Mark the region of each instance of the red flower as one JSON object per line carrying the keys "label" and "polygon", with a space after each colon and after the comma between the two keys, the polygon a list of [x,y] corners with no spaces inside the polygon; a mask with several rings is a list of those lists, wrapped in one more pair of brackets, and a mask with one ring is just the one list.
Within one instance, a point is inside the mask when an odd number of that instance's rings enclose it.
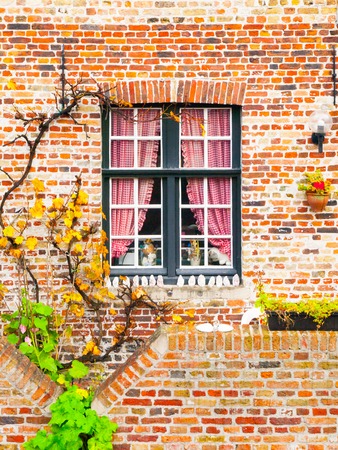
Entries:
{"label": "red flower", "polygon": [[325,185],[324,181],[316,181],[312,183],[312,185],[315,189],[319,190],[323,190],[325,189]]}

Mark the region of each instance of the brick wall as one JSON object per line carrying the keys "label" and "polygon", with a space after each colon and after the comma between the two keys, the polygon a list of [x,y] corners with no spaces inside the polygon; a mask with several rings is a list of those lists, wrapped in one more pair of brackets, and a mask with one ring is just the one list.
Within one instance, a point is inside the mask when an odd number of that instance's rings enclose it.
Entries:
{"label": "brick wall", "polygon": [[[59,86],[61,47],[65,44],[67,76],[72,82],[81,78],[87,87],[95,87],[94,80],[115,89],[117,97],[134,102],[183,101],[242,105],[242,166],[243,282],[249,282],[261,269],[271,291],[297,298],[304,294],[336,294],[338,261],[336,197],[332,198],[323,213],[313,214],[296,185],[303,172],[319,167],[337,184],[338,175],[336,110],[332,95],[332,46],[337,43],[336,6],[334,0],[257,0],[201,1],[23,0],[0,0],[0,167],[15,178],[21,173],[27,153],[22,144],[8,148],[1,146],[22,131],[13,117],[13,105],[45,111],[53,110],[53,91]],[[101,199],[101,127],[98,106],[93,101],[84,101],[77,113],[78,122],[87,123],[88,139],[83,128],[64,117],[50,131],[38,153],[31,175],[44,179],[48,190],[54,193],[67,193],[75,175],[83,173],[84,187],[90,194],[89,216],[93,220],[99,219]],[[217,315],[223,320],[237,322],[250,300],[250,291],[242,286],[231,290],[210,288],[190,290],[154,289],[153,297],[187,300],[196,306],[197,317],[201,320]],[[311,142],[307,122],[312,111],[327,108],[335,121],[333,129],[326,137],[322,155]],[[10,289],[9,301],[17,298],[17,272],[11,260],[1,253],[0,265],[1,279]],[[48,268],[43,259],[43,246],[36,255],[36,268],[41,288],[45,287]],[[12,197],[10,208],[13,212],[22,206],[22,196],[18,194]],[[307,337],[311,356],[316,355],[316,345],[311,336],[323,336],[316,333]],[[10,183],[9,179],[0,171],[1,195]],[[324,427],[323,437],[331,433],[330,424]],[[151,326],[146,324],[145,336],[152,332]],[[6,380],[1,378],[6,390],[10,388]],[[10,81],[16,83],[16,90],[11,89]],[[80,341],[85,334],[78,330]]]}
{"label": "brick wall", "polygon": [[[249,326],[239,327],[228,333],[201,333],[191,324],[176,326],[162,326],[143,347],[138,350],[115,373],[104,380],[97,390],[93,406],[101,414],[107,415],[119,424],[119,429],[113,440],[115,450],[334,450],[338,449],[337,427],[338,423],[337,393],[338,373],[337,357],[338,347],[337,332],[270,332],[264,327]],[[22,442],[33,436],[37,429],[48,421],[47,405],[57,396],[59,389],[8,344],[0,340],[1,389],[0,394],[0,420],[1,426],[0,449],[18,450]],[[12,376],[15,371],[20,374],[16,377]]]}

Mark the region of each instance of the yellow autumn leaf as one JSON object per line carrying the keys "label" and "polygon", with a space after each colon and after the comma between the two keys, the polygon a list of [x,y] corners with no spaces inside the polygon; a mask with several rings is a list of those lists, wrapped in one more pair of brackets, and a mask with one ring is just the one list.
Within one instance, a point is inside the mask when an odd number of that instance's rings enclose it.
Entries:
{"label": "yellow autumn leaf", "polygon": [[57,244],[60,244],[62,240],[61,234],[57,233],[59,234],[56,234],[54,238],[54,242]]}
{"label": "yellow autumn leaf", "polygon": [[96,346],[95,346],[92,353],[97,356],[101,354],[101,350]]}
{"label": "yellow autumn leaf", "polygon": [[72,313],[78,317],[83,317],[85,311],[83,306],[77,305],[71,305],[70,310]]}
{"label": "yellow autumn leaf", "polygon": [[0,248],[6,248],[9,242],[7,238],[5,237],[1,237],[0,240]]}
{"label": "yellow autumn leaf", "polygon": [[74,198],[76,197],[76,204],[79,205],[86,205],[88,203],[88,199],[89,197],[87,193],[81,190],[78,191],[77,198],[75,193],[73,196]]}
{"label": "yellow autumn leaf", "polygon": [[206,130],[203,124],[201,122],[200,127],[202,131],[202,135],[203,137],[206,136]]}
{"label": "yellow autumn leaf", "polygon": [[5,227],[3,231],[3,235],[6,237],[13,237],[15,232],[15,230],[12,226],[8,226],[6,227]]}
{"label": "yellow autumn leaf", "polygon": [[18,228],[21,230],[22,230],[26,227],[27,223],[25,220],[18,220],[17,223]]}
{"label": "yellow autumn leaf", "polygon": [[64,199],[59,197],[54,199],[53,198],[52,205],[53,207],[58,210],[62,208],[64,204]]}
{"label": "yellow autumn leaf", "polygon": [[19,259],[21,257],[22,253],[23,252],[19,249],[17,249],[11,248],[9,251],[10,255],[14,257]]}
{"label": "yellow autumn leaf", "polygon": [[0,300],[3,300],[5,296],[5,295],[8,291],[8,290],[1,282],[0,284]]}
{"label": "yellow autumn leaf", "polygon": [[17,85],[15,81],[12,79],[8,81],[7,84],[8,89],[12,90],[16,90],[17,89]]}
{"label": "yellow autumn leaf", "polygon": [[195,314],[195,311],[193,310],[186,310],[185,313],[188,317],[193,318],[194,318]]}
{"label": "yellow autumn leaf", "polygon": [[73,248],[74,252],[79,253],[77,254],[83,253],[83,248],[81,244],[79,243],[77,243]]}
{"label": "yellow autumn leaf", "polygon": [[38,179],[39,178],[36,178],[32,180],[32,183],[34,187],[35,192],[44,192],[45,190],[44,182],[43,181]]}
{"label": "yellow autumn leaf", "polygon": [[28,237],[26,241],[26,245],[29,250],[34,250],[38,242],[37,238],[33,237]]}
{"label": "yellow autumn leaf", "polygon": [[174,314],[172,316],[172,320],[176,323],[182,323],[183,321],[182,317],[180,315]]}
{"label": "yellow autumn leaf", "polygon": [[72,226],[72,220],[67,218],[65,218],[64,221],[65,226],[69,228]]}
{"label": "yellow autumn leaf", "polygon": [[117,313],[118,312],[114,309],[112,307],[109,311],[110,314],[112,315],[116,315]]}
{"label": "yellow autumn leaf", "polygon": [[96,345],[94,341],[88,341],[82,353],[84,355],[85,355],[92,352],[95,346]]}
{"label": "yellow autumn leaf", "polygon": [[23,236],[21,235],[16,237],[14,242],[16,242],[14,243],[18,245],[22,244],[22,243],[24,240]]}
{"label": "yellow autumn leaf", "polygon": [[180,121],[179,115],[178,117],[173,111],[170,111],[170,118],[177,122],[181,122]]}
{"label": "yellow autumn leaf", "polygon": [[42,199],[37,199],[34,206],[31,208],[30,209],[30,213],[34,219],[35,218],[38,219],[42,217],[45,209],[45,207],[43,204],[43,203]]}

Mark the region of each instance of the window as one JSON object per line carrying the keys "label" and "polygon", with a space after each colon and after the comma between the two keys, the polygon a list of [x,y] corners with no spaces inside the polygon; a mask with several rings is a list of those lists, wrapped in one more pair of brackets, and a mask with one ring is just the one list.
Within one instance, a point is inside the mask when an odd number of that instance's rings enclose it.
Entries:
{"label": "window", "polygon": [[172,282],[180,275],[240,275],[240,239],[241,233],[240,206],[240,110],[236,107],[159,106],[155,105],[113,110],[104,122],[103,151],[103,209],[107,218],[107,230],[112,274],[139,275],[161,274],[167,282]]}

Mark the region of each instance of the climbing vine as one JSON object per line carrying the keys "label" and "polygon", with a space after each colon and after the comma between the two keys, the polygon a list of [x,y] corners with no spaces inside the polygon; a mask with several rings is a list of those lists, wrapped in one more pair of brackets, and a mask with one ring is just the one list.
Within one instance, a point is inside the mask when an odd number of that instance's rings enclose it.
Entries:
{"label": "climbing vine", "polygon": [[[113,108],[130,108],[130,104],[118,99],[99,85],[94,90],[82,89],[79,83],[74,85],[67,83],[67,89],[61,93],[67,96],[60,101],[60,93],[56,89],[55,100],[55,112],[49,115],[31,110],[26,114],[16,107],[14,116],[23,131],[4,146],[10,146],[23,143],[27,149],[26,164],[20,176],[16,180],[4,167],[0,169],[9,181],[9,186],[2,196],[0,203],[0,248],[6,256],[14,260],[18,270],[21,293],[21,302],[17,311],[2,318],[8,322],[6,332],[10,335],[12,342],[25,349],[26,354],[37,362],[37,355],[46,350],[44,339],[34,339],[28,334],[40,329],[36,324],[37,318],[33,315],[34,304],[39,304],[41,300],[40,286],[34,262],[39,248],[44,247],[47,260],[46,265],[51,264],[50,249],[54,251],[53,259],[55,267],[48,273],[52,279],[49,285],[53,286],[54,276],[63,280],[59,289],[52,287],[47,294],[53,305],[53,320],[48,319],[46,326],[58,331],[58,336],[71,336],[72,329],[66,325],[69,314],[81,320],[87,311],[94,313],[96,327],[78,359],[85,362],[104,361],[127,341],[137,339],[132,335],[135,324],[135,311],[140,308],[148,308],[154,312],[156,319],[166,320],[172,311],[172,306],[168,303],[158,304],[151,300],[144,288],[137,286],[130,286],[122,276],[117,294],[112,292],[109,286],[109,264],[107,260],[106,236],[101,227],[101,222],[91,222],[88,216],[89,206],[89,195],[83,188],[83,178],[81,174],[75,178],[70,192],[58,195],[49,192],[47,200],[45,182],[37,177],[30,181],[29,177],[39,148],[46,134],[59,119],[67,117],[78,125],[86,126],[78,122],[75,114],[84,98],[95,99],[103,112]],[[9,213],[11,200],[16,191],[23,191],[27,185],[32,187],[33,195],[15,214]],[[105,349],[102,345],[103,332],[102,327],[103,316],[108,312],[114,325],[111,344]],[[54,345],[48,345],[47,357],[58,358],[59,349]],[[59,298],[66,313],[56,314],[54,306],[58,304]],[[6,297],[6,287],[2,284],[0,288],[0,301]],[[118,313],[114,306],[117,301],[122,307]],[[52,364],[42,366],[48,373]],[[69,367],[71,363],[63,363],[63,368]],[[35,347],[35,351],[31,351],[30,346]],[[38,224],[39,234],[35,231]],[[176,116],[170,119],[178,120]]]}

